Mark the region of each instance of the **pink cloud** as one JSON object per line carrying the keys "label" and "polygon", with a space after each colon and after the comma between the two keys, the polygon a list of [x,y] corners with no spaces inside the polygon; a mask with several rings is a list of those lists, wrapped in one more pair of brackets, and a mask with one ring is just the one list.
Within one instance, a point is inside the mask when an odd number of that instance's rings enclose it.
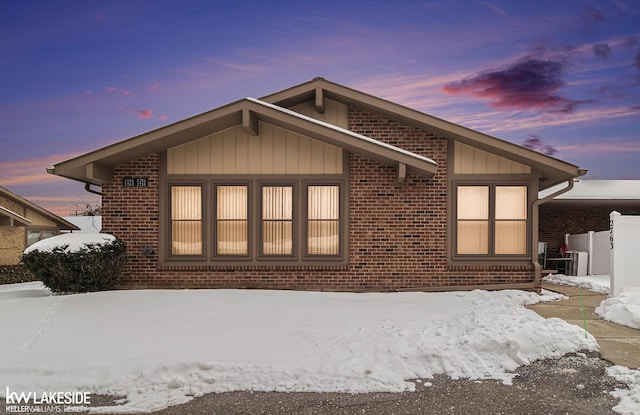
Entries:
{"label": "pink cloud", "polygon": [[559,94],[560,89],[567,83],[563,80],[564,64],[559,60],[544,60],[533,58],[527,58],[501,69],[484,72],[461,80],[448,83],[442,88],[443,92],[454,95],[461,94],[466,94],[489,100],[490,106],[494,108],[517,109],[532,109],[545,112],[569,114],[574,112],[577,105],[588,101],[577,101],[564,97]]}
{"label": "pink cloud", "polygon": [[152,116],[153,110],[149,109],[145,109],[147,110],[135,110],[135,111],[138,115],[139,118],[144,119],[148,119],[152,118]]}
{"label": "pink cloud", "polygon": [[39,184],[60,180],[60,177],[46,173],[46,168],[50,167],[54,164],[77,156],[77,154],[73,153],[64,155],[54,155],[50,156],[16,161],[0,162],[0,184],[4,186],[18,185]]}
{"label": "pink cloud", "polygon": [[107,92],[112,93],[119,93],[126,96],[130,96],[134,94],[130,91],[115,87],[111,86],[106,86],[105,89]]}
{"label": "pink cloud", "polygon": [[525,147],[542,153],[547,155],[554,156],[558,154],[558,150],[551,145],[545,143],[541,137],[537,135],[531,135],[524,141],[523,146]]}
{"label": "pink cloud", "polygon": [[158,82],[157,82],[153,84],[151,88],[151,92],[156,92],[158,90],[159,84]]}

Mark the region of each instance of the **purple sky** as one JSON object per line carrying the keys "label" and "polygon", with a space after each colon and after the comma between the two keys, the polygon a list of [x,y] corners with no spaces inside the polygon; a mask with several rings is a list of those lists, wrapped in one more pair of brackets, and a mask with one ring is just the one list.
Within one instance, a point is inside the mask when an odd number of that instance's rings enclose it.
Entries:
{"label": "purple sky", "polygon": [[278,1],[27,1],[0,1],[0,184],[59,215],[69,215],[74,205],[97,200],[79,183],[45,174],[45,168],[72,157],[245,97],[260,97],[319,76],[552,155],[590,170],[587,177],[602,179],[640,179],[640,2],[633,0],[448,1],[378,1],[374,0]]}

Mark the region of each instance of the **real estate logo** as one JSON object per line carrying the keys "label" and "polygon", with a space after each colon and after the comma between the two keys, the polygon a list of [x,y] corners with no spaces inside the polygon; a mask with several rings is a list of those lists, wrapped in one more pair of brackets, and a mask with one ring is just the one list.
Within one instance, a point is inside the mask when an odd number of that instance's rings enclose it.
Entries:
{"label": "real estate logo", "polygon": [[13,391],[7,386],[5,392],[5,413],[71,413],[84,412],[88,411],[88,407],[91,403],[90,393],[77,391],[73,392],[69,391],[21,392]]}

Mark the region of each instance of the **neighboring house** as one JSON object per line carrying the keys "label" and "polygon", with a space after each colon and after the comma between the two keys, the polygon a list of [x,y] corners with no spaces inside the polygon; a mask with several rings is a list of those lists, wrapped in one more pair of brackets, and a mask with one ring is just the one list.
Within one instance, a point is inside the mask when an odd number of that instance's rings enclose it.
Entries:
{"label": "neighboring house", "polygon": [[101,233],[102,223],[102,217],[98,215],[96,216],[86,216],[82,215],[80,216],[68,216],[64,217],[65,220],[71,223],[79,228],[79,231],[73,233],[91,234],[96,233]]}
{"label": "neighboring house", "polygon": [[[560,246],[563,242],[566,234],[578,234],[593,231],[604,231],[610,229],[610,214],[613,210],[626,215],[640,215],[640,180],[593,180],[581,179],[576,182],[571,190],[542,205],[540,209],[540,216],[539,239],[548,243],[548,256],[558,256]],[[551,193],[555,189],[551,189],[542,193],[541,198]]]}
{"label": "neighboring house", "polygon": [[63,230],[78,230],[79,228],[60,217],[38,206],[5,188],[0,185],[0,265],[14,265],[20,263],[20,257],[25,249],[30,245],[38,241],[58,234]]}
{"label": "neighboring house", "polygon": [[539,265],[537,261],[538,191],[575,179],[583,173],[577,166],[342,85],[319,78],[259,99],[247,98],[54,165],[48,172],[102,188],[102,230],[126,241],[129,257],[122,287],[197,287],[335,290],[439,290],[483,288],[540,289]]}

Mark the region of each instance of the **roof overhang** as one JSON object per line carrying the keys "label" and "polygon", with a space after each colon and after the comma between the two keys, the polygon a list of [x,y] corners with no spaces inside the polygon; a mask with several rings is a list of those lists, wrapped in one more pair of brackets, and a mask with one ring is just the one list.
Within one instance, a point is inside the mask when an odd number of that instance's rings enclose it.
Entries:
{"label": "roof overhang", "polygon": [[[6,188],[0,186],[0,195],[12,200],[20,205],[37,213],[42,216],[47,218],[55,223],[62,230],[80,230],[80,228],[49,211],[18,195]],[[5,218],[8,211],[19,217],[17,218],[13,218],[14,221],[22,222],[23,226],[29,226],[32,222],[26,218],[11,211],[5,208]]]}
{"label": "roof overhang", "polygon": [[263,121],[373,159],[397,168],[399,181],[407,171],[431,178],[436,172],[438,166],[433,160],[405,150],[303,115],[279,106],[251,98],[246,98],[224,106],[114,144],[103,148],[54,165],[52,169],[46,169],[49,173],[100,186],[111,181],[113,168],[128,161],[167,150],[205,136],[236,126],[242,126],[253,135],[259,135],[259,122]]}
{"label": "roof overhang", "polygon": [[325,97],[346,103],[397,120],[406,124],[427,130],[436,135],[463,143],[529,166],[539,174],[539,183],[540,189],[545,189],[566,181],[581,175],[579,167],[574,165],[538,152],[424,113],[381,98],[328,81],[322,78],[316,78],[311,81],[261,98],[261,100],[282,106],[289,107],[308,100],[314,100],[316,108],[322,109]]}
{"label": "roof overhang", "polygon": [[0,206],[0,226],[28,226],[32,223],[30,220],[4,207]]}

